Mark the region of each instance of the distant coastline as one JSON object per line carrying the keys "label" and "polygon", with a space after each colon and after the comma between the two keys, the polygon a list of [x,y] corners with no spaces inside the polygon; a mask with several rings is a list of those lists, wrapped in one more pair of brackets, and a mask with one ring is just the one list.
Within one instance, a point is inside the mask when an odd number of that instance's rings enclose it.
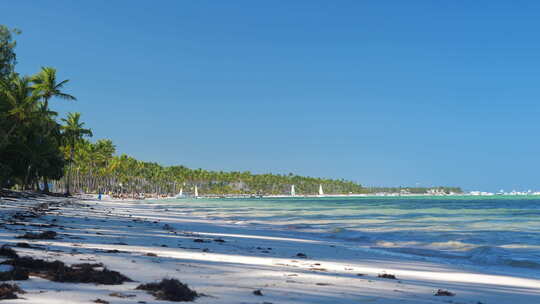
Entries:
{"label": "distant coastline", "polygon": [[[502,193],[480,192],[472,191],[472,192],[440,194],[411,194],[389,193],[362,193],[340,194],[310,195],[312,194],[302,195],[292,195],[288,194],[274,195],[264,195],[242,194],[207,194],[196,197],[188,195],[180,198],[222,199],[239,199],[262,198],[290,199],[299,198],[297,199],[306,198],[322,198],[320,199],[329,198],[360,198],[364,197],[366,198],[373,197],[377,198],[384,197],[388,198],[411,197],[423,197],[427,198],[440,197],[492,197],[496,198],[517,197],[535,197],[540,196],[540,192],[535,192],[527,193],[529,192]],[[174,196],[166,196],[161,199],[177,199],[180,197]]]}

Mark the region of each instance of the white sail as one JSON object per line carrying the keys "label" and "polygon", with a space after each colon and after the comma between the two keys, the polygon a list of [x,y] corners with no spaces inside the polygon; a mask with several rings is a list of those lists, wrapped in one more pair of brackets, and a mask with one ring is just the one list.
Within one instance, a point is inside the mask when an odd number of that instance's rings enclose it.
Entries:
{"label": "white sail", "polygon": [[295,196],[295,186],[293,185],[291,185],[291,196]]}
{"label": "white sail", "polygon": [[196,197],[198,197],[198,189],[196,185],[195,184],[194,195]]}
{"label": "white sail", "polygon": [[183,197],[183,188],[181,188],[179,193],[178,193],[177,197]]}
{"label": "white sail", "polygon": [[325,195],[324,194],[322,186],[322,183],[319,188],[319,195],[321,196]]}

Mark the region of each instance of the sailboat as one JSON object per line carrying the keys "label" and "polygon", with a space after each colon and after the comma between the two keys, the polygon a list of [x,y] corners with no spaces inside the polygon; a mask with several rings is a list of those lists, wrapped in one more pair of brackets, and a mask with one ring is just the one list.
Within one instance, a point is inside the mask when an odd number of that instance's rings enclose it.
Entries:
{"label": "sailboat", "polygon": [[194,193],[194,197],[198,197],[198,189],[196,184],[195,186]]}
{"label": "sailboat", "polygon": [[295,192],[295,186],[293,185],[291,185],[291,192],[290,190],[291,196],[295,196],[296,195]]}
{"label": "sailboat", "polygon": [[320,184],[319,191],[319,196],[324,196],[324,193],[322,188],[322,184]]}
{"label": "sailboat", "polygon": [[180,191],[176,196],[176,198],[180,198],[184,197],[183,192],[183,188],[181,188]]}

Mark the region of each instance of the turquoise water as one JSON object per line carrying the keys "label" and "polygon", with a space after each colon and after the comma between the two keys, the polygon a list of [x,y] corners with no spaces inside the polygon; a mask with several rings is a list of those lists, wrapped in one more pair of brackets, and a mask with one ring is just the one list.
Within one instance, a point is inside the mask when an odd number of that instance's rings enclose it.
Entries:
{"label": "turquoise water", "polygon": [[187,199],[169,202],[171,207],[195,217],[199,216],[224,221],[231,224],[286,231],[293,233],[310,234],[310,236],[343,242],[349,246],[373,250],[386,253],[441,260],[454,263],[481,265],[501,265],[524,269],[540,269],[540,197],[504,197],[406,197],[318,198],[234,199]]}

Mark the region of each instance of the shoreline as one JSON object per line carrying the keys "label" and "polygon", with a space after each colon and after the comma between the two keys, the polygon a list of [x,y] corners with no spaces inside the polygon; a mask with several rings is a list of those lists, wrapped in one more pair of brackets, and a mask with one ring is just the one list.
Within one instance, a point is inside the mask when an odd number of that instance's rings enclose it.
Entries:
{"label": "shoreline", "polygon": [[[450,300],[456,303],[533,303],[540,298],[540,280],[468,270],[450,265],[419,261],[414,261],[352,250],[340,243],[305,237],[294,237],[282,231],[269,231],[230,225],[221,222],[197,218],[154,205],[129,200],[99,201],[52,197],[43,197],[32,199],[1,199],[1,213],[4,225],[0,227],[1,244],[23,242],[15,237],[24,233],[52,230],[59,234],[59,238],[52,240],[23,240],[32,245],[42,245],[46,250],[14,247],[18,254],[51,260],[58,259],[68,264],[85,262],[102,263],[108,268],[122,273],[139,282],[119,285],[105,285],[58,283],[34,277],[27,281],[16,281],[27,293],[20,296],[27,300],[7,300],[2,303],[89,303],[99,298],[114,303],[136,303],[141,300],[150,303],[168,303],[164,301],[158,302],[145,292],[134,289],[137,284],[155,281],[165,277],[177,278],[205,296],[197,299],[195,303],[379,303],[446,303]],[[46,210],[42,216],[10,222],[14,215],[40,204],[58,202],[60,206]],[[135,295],[127,301],[110,295],[114,292]],[[433,296],[438,289],[448,290],[456,296]],[[396,275],[397,280],[377,277],[382,274]],[[43,228],[30,225],[49,225],[54,222],[57,227]],[[252,293],[260,289],[263,297]],[[119,250],[113,254],[106,250]]]}
{"label": "shoreline", "polygon": [[[384,193],[382,194],[345,194],[311,195],[262,195],[260,196],[247,194],[245,195],[222,195],[212,194],[193,196],[185,195],[181,197],[176,196],[148,197],[136,199],[130,197],[122,198],[114,198],[104,195],[103,201],[127,202],[130,201],[152,201],[193,199],[265,199],[284,198],[290,199],[307,198],[402,198],[400,197],[409,198],[421,197],[430,198],[450,198],[448,197],[484,198],[538,198],[540,195],[535,193],[529,194],[495,194],[483,195],[466,193],[460,194],[408,194]],[[73,197],[78,199],[93,200],[99,201],[95,193],[83,194],[74,195]]]}

